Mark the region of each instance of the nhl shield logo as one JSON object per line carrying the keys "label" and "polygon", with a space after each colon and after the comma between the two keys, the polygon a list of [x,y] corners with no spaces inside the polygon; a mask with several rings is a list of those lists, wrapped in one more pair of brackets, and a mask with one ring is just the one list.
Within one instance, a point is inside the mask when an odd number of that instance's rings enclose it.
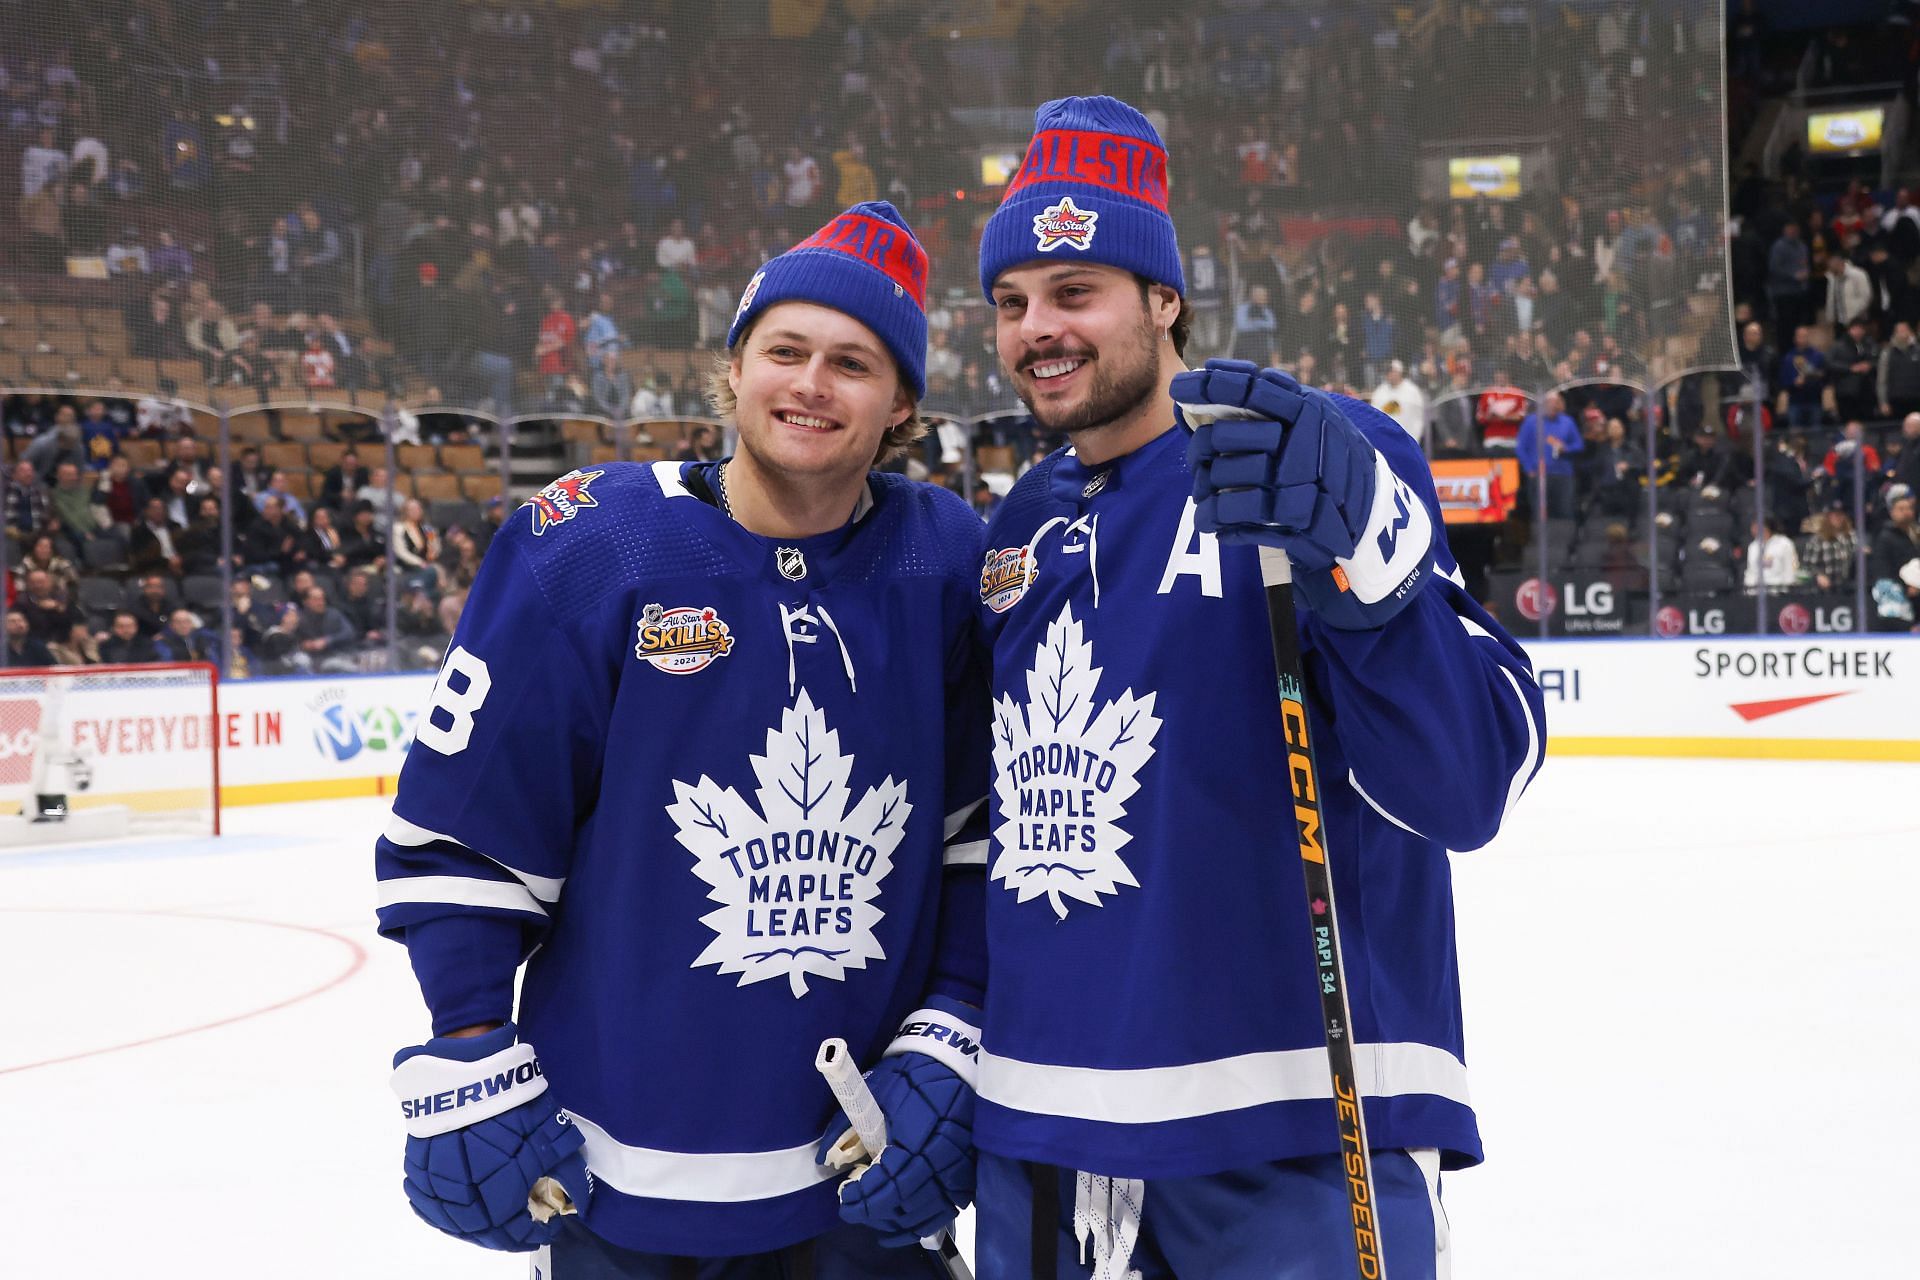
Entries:
{"label": "nhl shield logo", "polygon": [[783,577],[789,580],[796,581],[803,579],[808,573],[803,553],[798,547],[783,547],[776,548],[776,566]]}
{"label": "nhl shield logo", "polygon": [[1099,213],[1077,209],[1070,197],[1063,196],[1058,203],[1044,209],[1031,220],[1039,252],[1050,252],[1063,246],[1081,251],[1088,250],[1095,232]]}

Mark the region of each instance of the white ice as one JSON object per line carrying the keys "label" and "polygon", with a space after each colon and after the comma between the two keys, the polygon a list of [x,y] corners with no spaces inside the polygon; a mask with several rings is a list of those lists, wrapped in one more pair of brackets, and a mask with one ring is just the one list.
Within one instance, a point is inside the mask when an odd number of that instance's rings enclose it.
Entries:
{"label": "white ice", "polygon": [[[1909,923],[1920,892],[1920,769],[1894,765],[1553,760],[1491,849],[1455,858],[1470,1067],[1489,1163],[1445,1180],[1457,1280],[1803,1276],[1899,1271],[1903,1220],[1920,1198],[1920,1109],[1912,1099],[1920,1041],[1920,933]],[[370,844],[385,808],[377,800],[231,810],[226,838],[0,855],[0,1275],[40,1278],[518,1277],[527,1263],[446,1240],[413,1219],[399,1190],[400,1123],[385,1081],[390,1053],[426,1033],[405,953],[373,934]]]}

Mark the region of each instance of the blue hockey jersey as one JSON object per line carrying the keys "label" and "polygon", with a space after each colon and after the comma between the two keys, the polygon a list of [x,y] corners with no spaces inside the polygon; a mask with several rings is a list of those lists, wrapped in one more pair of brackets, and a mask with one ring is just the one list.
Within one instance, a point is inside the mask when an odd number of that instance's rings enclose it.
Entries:
{"label": "blue hockey jersey", "polygon": [[[979,595],[993,662],[994,727],[988,910],[989,987],[979,1079],[978,1143],[984,1151],[1107,1175],[1146,1178],[1193,1176],[1339,1148],[1257,549],[1195,534],[1185,431],[1173,428],[1130,455],[1094,469],[1059,451],[1022,477],[991,521]],[[1393,622],[1378,630],[1341,632],[1300,614],[1310,714],[1370,1141],[1380,1147],[1439,1147],[1452,1167],[1478,1161],[1482,1151],[1467,1093],[1447,851],[1485,845],[1541,761],[1544,706],[1523,652],[1458,585],[1458,568],[1442,546],[1433,577]],[[1426,502],[1437,530],[1442,516],[1425,461],[1403,429],[1367,405],[1342,398],[1342,408]]]}
{"label": "blue hockey jersey", "polygon": [[563,476],[516,513],[490,549],[402,773],[389,827],[376,846],[380,930],[406,943],[438,1034],[512,1016],[514,972],[529,954],[516,1013],[522,1039],[537,1049],[554,1097],[583,1132],[596,1187],[588,1225],[624,1248],[687,1255],[726,1255],[780,1248],[837,1223],[834,1181],[812,1158],[835,1104],[812,1064],[821,1040],[840,1035],[869,1062],[929,993],[981,1000],[987,711],[974,599],[984,526],[954,494],[876,474],[854,520],[836,532],[786,543],[750,533],[689,489],[705,480],[694,464],[612,464]]}

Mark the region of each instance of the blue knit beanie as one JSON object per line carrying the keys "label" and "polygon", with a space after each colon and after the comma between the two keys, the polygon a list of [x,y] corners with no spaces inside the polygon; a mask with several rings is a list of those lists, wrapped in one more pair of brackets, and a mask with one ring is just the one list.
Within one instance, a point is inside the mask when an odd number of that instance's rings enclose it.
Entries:
{"label": "blue knit beanie", "polygon": [[726,339],[730,351],[759,312],[782,301],[805,301],[838,310],[866,325],[887,347],[917,397],[924,397],[927,341],[926,296],[929,258],[893,204],[880,201],[855,204],[812,236],[767,263],[747,284]]}
{"label": "blue knit beanie", "polygon": [[993,282],[1007,269],[1037,260],[1080,260],[1116,266],[1169,286],[1184,296],[1185,286],[1175,231],[1167,209],[1167,156],[1157,131],[1139,111],[1115,98],[1098,96],[1057,99],[1043,104],[1036,113],[1035,133],[1018,171],[983,233],[980,252],[981,285],[991,304]]}

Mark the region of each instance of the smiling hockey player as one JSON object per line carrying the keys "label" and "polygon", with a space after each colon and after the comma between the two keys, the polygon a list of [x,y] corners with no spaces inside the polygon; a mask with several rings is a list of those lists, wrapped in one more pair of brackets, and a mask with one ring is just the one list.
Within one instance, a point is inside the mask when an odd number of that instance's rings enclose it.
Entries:
{"label": "smiling hockey player", "polygon": [[[408,1122],[406,1194],[432,1226],[494,1249],[535,1250],[541,1280],[695,1276],[913,1276],[941,1274],[931,1253],[880,1241],[950,1215],[971,1193],[972,1165],[939,1154],[968,1148],[980,978],[987,717],[973,603],[983,531],[959,497],[870,469],[923,432],[914,407],[924,390],[926,254],[890,204],[858,204],[754,276],[741,301],[714,396],[740,428],[740,452],[723,463],[609,464],[567,474],[530,500],[490,549],[402,774],[391,822],[376,851],[381,932],[405,943],[432,1017],[433,1040],[398,1054],[393,1084]],[[813,1056],[827,1036],[846,1038],[887,1113],[894,1143],[860,1180],[841,1223],[837,1171],[815,1163],[816,1142],[836,1110]]]}
{"label": "smiling hockey player", "polygon": [[[1466,1084],[1447,850],[1485,845],[1542,760],[1543,706],[1524,654],[1460,588],[1425,460],[1404,430],[1362,402],[1302,390],[1283,374],[1229,361],[1186,373],[1183,275],[1167,203],[1168,159],[1149,121],[1113,98],[1080,98],[1040,107],[1033,140],[981,242],[980,281],[995,309],[999,358],[1036,421],[1071,441],[1019,479],[990,524],[980,597],[993,657],[994,772],[988,900],[989,992],[978,1089],[979,1255],[982,1276],[1351,1277],[1355,1263],[1268,626],[1255,542],[1283,548],[1294,561],[1327,855],[1333,870],[1389,1275],[1398,1280],[1446,1274],[1438,1173],[1482,1158]],[[1183,430],[1182,403],[1206,421],[1223,409],[1260,420]]]}

